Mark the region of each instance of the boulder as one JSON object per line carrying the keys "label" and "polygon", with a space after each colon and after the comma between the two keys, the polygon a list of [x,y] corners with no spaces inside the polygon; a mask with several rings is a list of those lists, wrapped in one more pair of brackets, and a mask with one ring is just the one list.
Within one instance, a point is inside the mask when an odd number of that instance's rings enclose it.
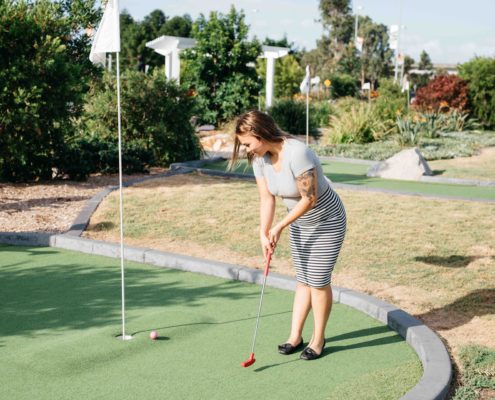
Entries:
{"label": "boulder", "polygon": [[420,152],[418,148],[414,148],[404,150],[387,159],[372,166],[368,169],[367,176],[370,177],[378,177],[390,179],[409,180],[419,180],[424,175],[432,175],[432,172],[426,161]]}

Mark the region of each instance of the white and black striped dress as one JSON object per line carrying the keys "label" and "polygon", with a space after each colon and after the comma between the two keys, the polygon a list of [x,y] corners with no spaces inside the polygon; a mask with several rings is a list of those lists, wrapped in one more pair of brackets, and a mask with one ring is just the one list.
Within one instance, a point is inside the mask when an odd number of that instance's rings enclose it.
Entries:
{"label": "white and black striped dress", "polygon": [[331,284],[331,276],[344,240],[346,229],[346,216],[345,209],[338,195],[330,186],[328,179],[324,175],[318,157],[303,143],[295,139],[286,139],[284,143],[281,167],[280,171],[276,171],[271,164],[269,155],[254,160],[253,167],[256,178],[265,178],[269,190],[272,195],[281,196],[289,211],[296,205],[301,198],[297,185],[297,177],[311,169],[315,168],[318,181],[318,190],[317,205],[300,217],[290,225],[290,237],[291,251],[298,281],[309,286],[319,288]]}
{"label": "white and black striped dress", "polygon": [[330,186],[318,199],[315,207],[292,223],[290,227],[290,242],[293,261],[296,271],[297,280],[311,287],[323,287],[331,283],[331,276],[344,240],[346,229],[346,212],[340,199]]}

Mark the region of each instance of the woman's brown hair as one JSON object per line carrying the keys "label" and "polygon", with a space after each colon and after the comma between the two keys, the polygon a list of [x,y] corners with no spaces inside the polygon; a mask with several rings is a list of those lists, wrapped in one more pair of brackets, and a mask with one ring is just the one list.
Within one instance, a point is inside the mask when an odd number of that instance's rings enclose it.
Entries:
{"label": "woman's brown hair", "polygon": [[[241,144],[238,138],[240,136],[249,134],[265,142],[276,143],[282,142],[284,138],[291,137],[289,134],[281,130],[275,122],[272,117],[265,113],[255,110],[242,113],[237,119],[235,129],[235,137],[232,157],[229,163],[228,169],[231,170],[235,167],[238,162],[239,156],[239,152]],[[251,164],[254,156],[248,152],[247,156],[249,164]]]}

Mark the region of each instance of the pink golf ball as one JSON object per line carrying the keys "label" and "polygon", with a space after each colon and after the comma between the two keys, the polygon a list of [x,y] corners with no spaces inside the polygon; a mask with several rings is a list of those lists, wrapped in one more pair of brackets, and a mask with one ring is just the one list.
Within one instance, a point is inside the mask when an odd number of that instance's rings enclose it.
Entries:
{"label": "pink golf ball", "polygon": [[150,335],[150,339],[155,340],[157,339],[158,335],[156,331],[151,331]]}

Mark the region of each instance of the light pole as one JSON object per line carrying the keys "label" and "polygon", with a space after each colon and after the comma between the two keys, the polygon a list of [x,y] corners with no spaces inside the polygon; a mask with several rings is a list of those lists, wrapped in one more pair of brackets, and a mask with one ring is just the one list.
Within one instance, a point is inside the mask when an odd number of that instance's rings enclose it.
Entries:
{"label": "light pole", "polygon": [[397,48],[395,58],[395,67],[394,78],[394,82],[397,82],[398,72],[398,58],[400,54],[401,35],[402,21],[403,0],[400,0],[400,9],[399,22],[398,29]]}
{"label": "light pole", "polygon": [[356,47],[357,39],[358,29],[358,25],[359,11],[363,9],[363,7],[362,6],[358,6],[356,7],[355,16],[355,29],[354,40],[354,44]]}

